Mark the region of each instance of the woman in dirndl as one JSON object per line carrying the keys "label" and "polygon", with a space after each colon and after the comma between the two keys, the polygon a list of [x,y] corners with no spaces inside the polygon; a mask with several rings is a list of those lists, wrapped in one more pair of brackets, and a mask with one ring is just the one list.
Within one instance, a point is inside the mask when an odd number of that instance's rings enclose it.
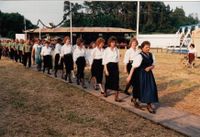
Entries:
{"label": "woman in dirndl", "polygon": [[34,52],[35,56],[35,62],[37,65],[37,70],[40,71],[41,71],[42,63],[42,59],[41,54],[42,48],[43,46],[41,42],[38,42],[40,43],[36,45],[35,48],[35,54]]}
{"label": "woman in dirndl", "polygon": [[108,93],[107,93],[109,89],[115,91],[115,101],[117,102],[121,101],[119,99],[119,68],[118,64],[119,60],[119,51],[117,47],[116,48],[117,41],[116,37],[111,36],[108,40],[108,46],[110,46],[106,48],[103,55],[103,59],[102,64],[104,65],[104,69],[106,77],[105,86],[104,96],[107,97]]}
{"label": "woman in dirndl", "polygon": [[141,45],[142,52],[136,57],[132,65],[132,67],[129,75],[127,79],[127,82],[131,82],[130,81],[133,76],[133,81],[131,81],[133,85],[134,89],[134,98],[138,98],[140,102],[148,104],[147,105],[147,110],[151,113],[156,113],[153,103],[157,103],[158,101],[158,96],[157,87],[152,70],[154,69],[155,63],[155,59],[154,55],[150,52],[150,42],[148,41],[144,41]]}
{"label": "woman in dirndl", "polygon": [[104,66],[102,65],[102,61],[104,50],[103,48],[105,41],[103,38],[98,38],[95,43],[96,45],[96,46],[92,51],[91,55],[92,61],[91,71],[92,75],[95,79],[94,78],[95,83],[94,81],[94,86],[95,90],[98,90],[98,86],[97,88],[98,85],[100,89],[102,94],[104,94],[104,91],[102,86],[103,72]]}

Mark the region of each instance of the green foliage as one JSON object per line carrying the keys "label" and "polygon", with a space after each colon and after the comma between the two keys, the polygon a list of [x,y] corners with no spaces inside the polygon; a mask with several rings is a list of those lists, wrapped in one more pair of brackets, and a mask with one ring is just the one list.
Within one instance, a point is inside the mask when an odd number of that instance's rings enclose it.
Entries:
{"label": "green foliage", "polygon": [[[22,33],[24,29],[24,17],[18,13],[4,13],[0,11],[0,34],[3,38],[4,37],[14,38],[16,33]],[[26,28],[29,29],[34,27],[34,25],[28,20],[26,20]]]}
{"label": "green foliage", "polygon": [[[84,27],[88,26],[105,27],[120,27],[127,28],[136,29],[136,20],[137,2],[112,2],[95,1],[91,2],[86,2],[82,5],[76,3],[71,6],[75,9],[73,12],[73,26],[80,26]],[[199,22],[199,18],[193,18],[192,15],[186,16],[184,10],[180,8],[176,8],[174,11],[170,9],[170,5],[166,5],[162,2],[140,2],[140,33],[174,33],[178,30],[180,26],[184,25],[188,25],[195,24]],[[69,26],[69,21],[68,19],[63,26]],[[67,7],[64,8],[67,9]]]}

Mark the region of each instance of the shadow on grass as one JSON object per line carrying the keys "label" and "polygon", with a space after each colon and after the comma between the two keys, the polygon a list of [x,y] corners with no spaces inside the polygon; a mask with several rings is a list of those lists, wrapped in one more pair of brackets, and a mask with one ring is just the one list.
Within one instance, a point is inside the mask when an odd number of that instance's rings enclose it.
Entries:
{"label": "shadow on grass", "polygon": [[187,80],[185,79],[176,79],[174,80],[170,80],[170,81],[157,84],[158,90],[160,92],[164,91],[165,90],[169,87],[171,87],[175,86],[180,85],[185,81]]}
{"label": "shadow on grass", "polygon": [[183,88],[185,89],[178,90],[172,93],[167,94],[161,97],[160,96],[160,100],[162,100],[165,106],[167,104],[173,107],[174,106],[180,101],[181,101],[189,94],[194,90],[200,88],[200,85],[194,85],[194,86],[187,88]]}

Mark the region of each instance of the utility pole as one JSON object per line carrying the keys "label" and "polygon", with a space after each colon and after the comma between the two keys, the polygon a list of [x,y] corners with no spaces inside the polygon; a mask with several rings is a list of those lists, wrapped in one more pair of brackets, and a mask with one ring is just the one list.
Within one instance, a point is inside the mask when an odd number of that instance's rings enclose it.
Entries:
{"label": "utility pole", "polygon": [[73,28],[72,23],[72,5],[70,4],[72,4],[69,0],[70,8],[70,39],[72,46],[73,44],[73,37],[72,26]]}

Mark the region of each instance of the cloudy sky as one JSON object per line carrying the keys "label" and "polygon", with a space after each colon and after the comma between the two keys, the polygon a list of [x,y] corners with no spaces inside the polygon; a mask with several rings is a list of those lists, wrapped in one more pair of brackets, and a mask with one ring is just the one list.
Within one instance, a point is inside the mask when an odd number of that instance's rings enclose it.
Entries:
{"label": "cloudy sky", "polygon": [[[36,24],[38,19],[40,19],[46,24],[50,23],[48,22],[52,22],[55,24],[59,23],[62,20],[63,16],[63,3],[65,3],[61,0],[41,1],[30,1],[32,0],[27,1],[23,0],[24,1],[20,1],[14,0],[16,1],[6,0],[0,0],[0,10],[3,12],[9,12],[9,13],[13,12],[17,12],[25,16],[27,19],[31,20],[33,24]],[[197,13],[200,19],[200,1],[192,2],[185,2],[181,1],[183,2],[165,2],[165,4],[169,4],[172,9],[173,9],[176,7],[182,7],[185,11],[187,16],[188,15],[191,13]]]}

